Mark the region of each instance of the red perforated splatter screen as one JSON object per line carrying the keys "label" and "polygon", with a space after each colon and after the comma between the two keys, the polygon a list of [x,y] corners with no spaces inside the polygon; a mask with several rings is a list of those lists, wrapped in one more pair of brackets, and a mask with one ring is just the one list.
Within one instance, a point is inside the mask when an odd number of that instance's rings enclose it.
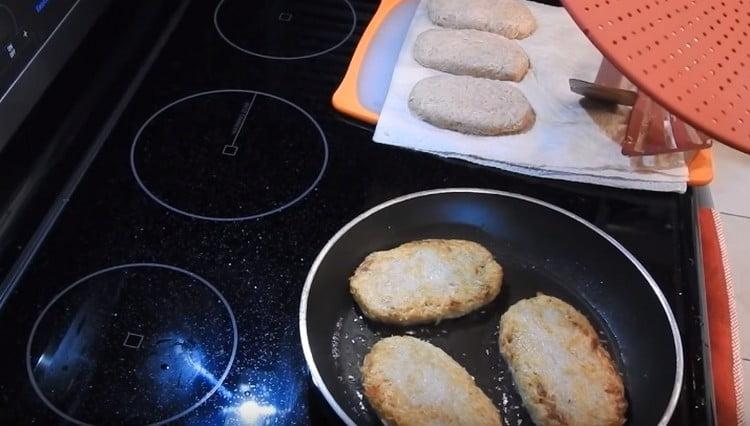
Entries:
{"label": "red perforated splatter screen", "polygon": [[678,117],[722,142],[744,151],[750,153],[750,0],[563,0],[564,5],[578,25],[607,58],[626,76],[643,91]]}

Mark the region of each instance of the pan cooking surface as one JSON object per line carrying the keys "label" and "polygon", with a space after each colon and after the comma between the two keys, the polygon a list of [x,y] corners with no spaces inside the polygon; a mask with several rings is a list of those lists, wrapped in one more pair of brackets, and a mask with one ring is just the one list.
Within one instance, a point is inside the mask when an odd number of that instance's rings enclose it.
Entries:
{"label": "pan cooking surface", "polygon": [[[663,298],[644,271],[611,241],[577,218],[538,202],[509,194],[467,190],[444,190],[412,195],[386,206],[379,206],[349,224],[325,248],[311,270],[301,308],[301,322],[303,341],[314,379],[343,419],[358,424],[379,424],[378,419],[362,393],[360,367],[364,357],[378,340],[393,335],[411,335],[428,341],[446,351],[472,375],[481,389],[494,401],[508,425],[532,424],[517,392],[506,364],[498,352],[498,325],[500,317],[514,302],[542,293],[560,298],[584,313],[598,331],[623,376],[628,400],[628,424],[656,424],[672,410],[681,378],[682,362],[673,319],[664,307]],[[427,238],[457,238],[475,241],[489,249],[504,269],[503,287],[497,299],[487,306],[464,317],[431,325],[408,327],[388,326],[366,319],[348,292],[348,279],[365,256],[373,251],[390,249],[406,242]]]}

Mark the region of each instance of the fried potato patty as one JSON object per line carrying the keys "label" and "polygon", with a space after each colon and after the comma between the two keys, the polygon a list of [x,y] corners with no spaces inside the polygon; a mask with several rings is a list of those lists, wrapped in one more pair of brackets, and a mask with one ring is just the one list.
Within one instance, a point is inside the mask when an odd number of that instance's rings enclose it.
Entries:
{"label": "fried potato patty", "polygon": [[394,249],[372,253],[358,266],[350,281],[350,290],[355,300],[368,318],[390,324],[403,325],[437,322],[443,319],[460,317],[492,301],[500,292],[502,280],[502,269],[489,251],[478,243],[462,240],[449,240],[431,239],[406,243]]}
{"label": "fried potato patty", "polygon": [[476,385],[468,372],[442,350],[428,343],[412,337],[397,337],[385,338],[376,343],[365,358],[362,367],[364,394],[385,424],[397,426],[426,425],[465,425],[470,426],[501,425],[500,415],[493,403]]}
{"label": "fried potato patty", "polygon": [[517,302],[501,317],[499,345],[501,353],[509,364],[516,386],[533,421],[539,426],[597,426],[622,425],[625,421],[626,402],[623,381],[607,351],[599,340],[599,336],[585,316],[568,304],[554,297],[540,295]]}

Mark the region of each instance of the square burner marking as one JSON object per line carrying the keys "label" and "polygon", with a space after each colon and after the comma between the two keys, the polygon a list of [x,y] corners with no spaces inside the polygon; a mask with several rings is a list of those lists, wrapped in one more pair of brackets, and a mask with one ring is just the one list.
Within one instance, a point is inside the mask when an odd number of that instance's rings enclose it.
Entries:
{"label": "square burner marking", "polygon": [[236,156],[236,155],[238,151],[238,147],[233,145],[225,145],[222,151],[223,156],[224,155],[231,156]]}
{"label": "square burner marking", "polygon": [[123,346],[134,349],[139,349],[145,336],[138,334],[128,332],[126,338],[123,343]]}
{"label": "square burner marking", "polygon": [[279,16],[278,19],[279,21],[284,22],[290,22],[292,19],[293,15],[290,13],[286,12],[282,12]]}

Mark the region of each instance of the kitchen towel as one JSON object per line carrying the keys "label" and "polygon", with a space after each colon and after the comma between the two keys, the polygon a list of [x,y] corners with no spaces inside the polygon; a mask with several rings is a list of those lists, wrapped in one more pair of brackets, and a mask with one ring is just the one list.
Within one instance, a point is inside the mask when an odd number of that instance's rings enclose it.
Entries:
{"label": "kitchen towel", "polygon": [[683,154],[668,154],[650,157],[630,158],[622,155],[619,143],[625,131],[629,108],[619,107],[613,110],[601,105],[584,108],[580,96],[570,91],[568,80],[572,78],[594,81],[603,57],[581,31],[563,8],[526,1],[537,20],[539,29],[529,37],[518,41],[530,57],[531,67],[525,78],[517,85],[524,93],[536,112],[536,121],[532,129],[522,134],[492,137],[466,135],[435,127],[420,120],[408,108],[408,98],[413,86],[423,78],[443,73],[422,66],[413,59],[412,50],[417,36],[428,29],[437,28],[429,19],[426,0],[421,0],[402,47],[374,136],[375,142],[404,147],[529,175],[624,188],[660,191],[685,192],[688,173]]}

